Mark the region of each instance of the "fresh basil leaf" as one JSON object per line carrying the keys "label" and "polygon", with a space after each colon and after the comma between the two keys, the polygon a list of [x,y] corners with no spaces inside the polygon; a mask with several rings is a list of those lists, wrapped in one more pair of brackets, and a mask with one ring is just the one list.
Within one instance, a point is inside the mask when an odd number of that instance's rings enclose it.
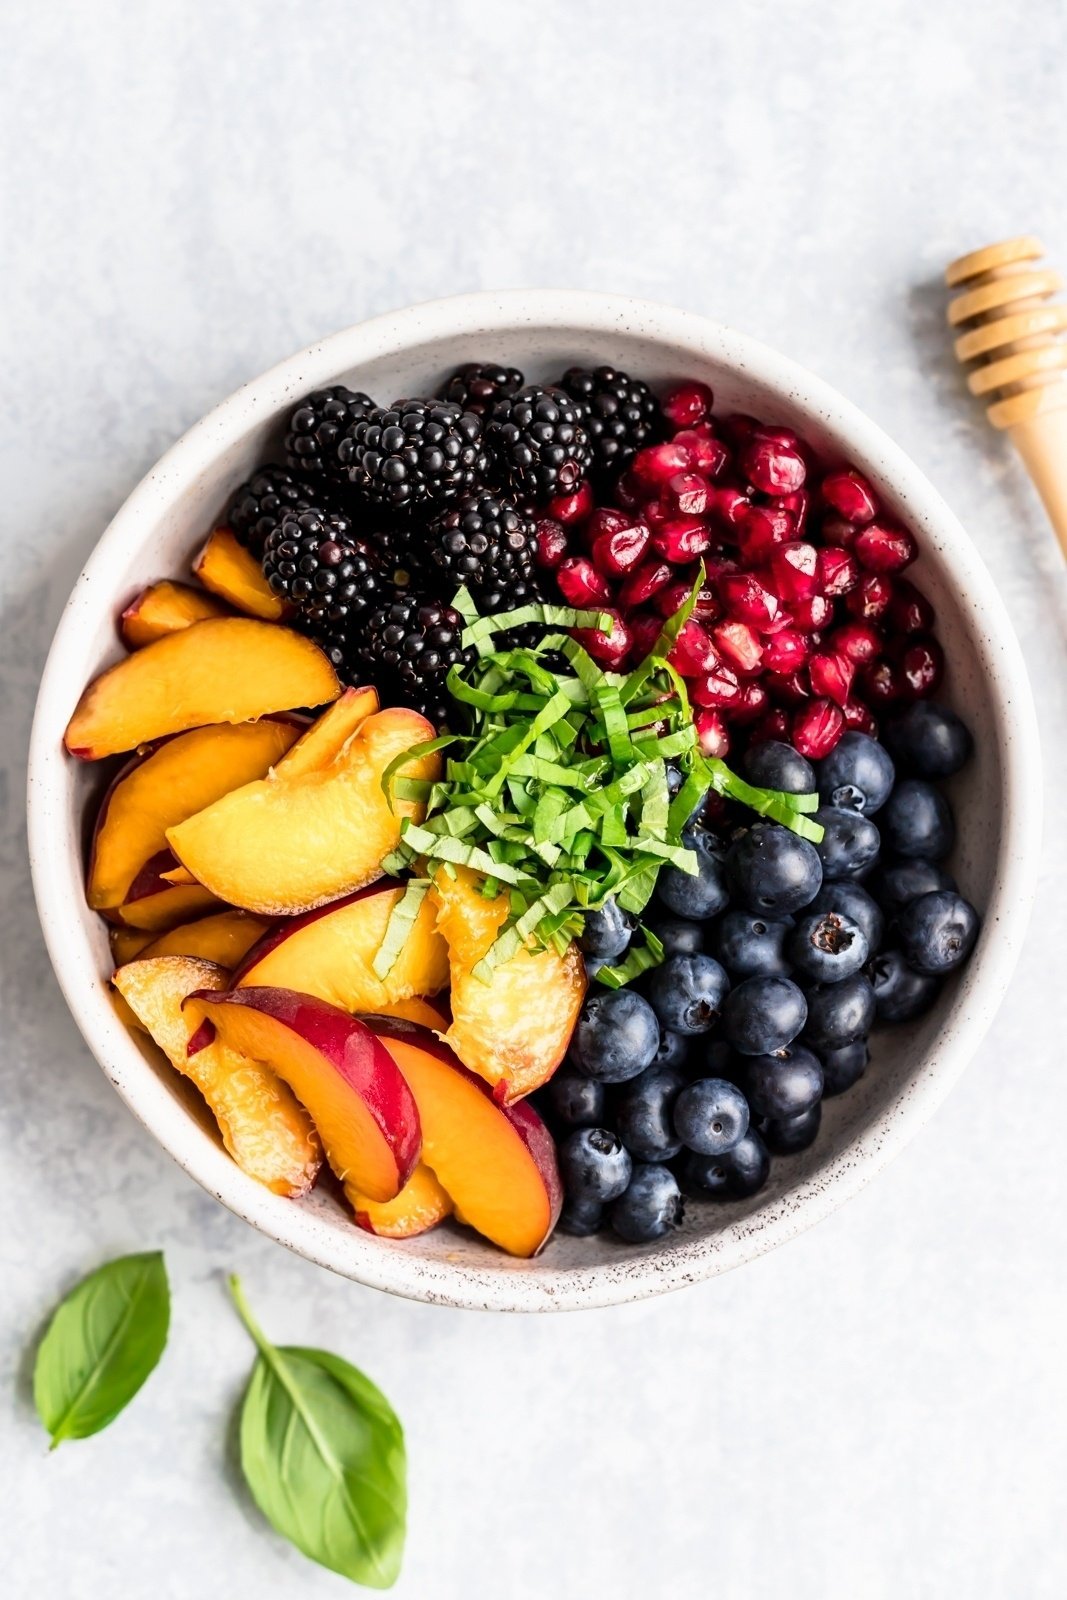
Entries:
{"label": "fresh basil leaf", "polygon": [[170,1310],[169,1289],[161,1251],[126,1256],[107,1263],[82,1280],[57,1307],[38,1351],[34,1373],[34,1400],[39,1416],[51,1436],[51,1449],[65,1440],[89,1437],[103,1429],[125,1408],[157,1365],[166,1343]]}
{"label": "fresh basil leaf", "polygon": [[340,1357],[318,1349],[273,1346],[254,1321],[237,1278],[230,1277],[230,1289],[240,1316],[260,1352],[241,1405],[240,1454],[243,1473],[258,1506],[273,1526],[309,1558],[355,1582],[375,1588],[390,1588],[400,1574],[406,1527],[406,1456],[402,1426],[385,1397],[361,1372]]}

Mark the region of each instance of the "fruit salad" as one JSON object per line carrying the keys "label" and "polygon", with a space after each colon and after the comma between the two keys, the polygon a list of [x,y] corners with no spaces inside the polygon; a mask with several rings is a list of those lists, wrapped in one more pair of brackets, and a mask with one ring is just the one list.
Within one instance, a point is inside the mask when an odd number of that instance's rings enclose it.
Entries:
{"label": "fruit salad", "polygon": [[974,949],[980,920],[945,866],[955,844],[952,808],[941,786],[972,754],[969,730],[937,697],[946,668],[930,602],[906,574],[918,548],[854,467],[822,460],[790,427],[716,411],[707,385],[688,380],[661,392],[613,367],[571,368],[547,385],[504,365],[480,360],[449,374],[436,395],[383,404],[340,385],[309,395],[289,416],[282,451],[237,489],[185,575],[161,574],[118,618],[126,655],[86,688],[65,732],[70,756],[115,766],[95,815],[86,899],[110,923],[115,1007],[202,1096],[235,1163],[281,1197],[330,1183],[361,1229],[401,1241],[452,1219],[517,1257],[541,1251],[556,1229],[641,1246],[680,1226],[686,1204],[750,1201],[782,1162],[817,1140],[823,1100],[849,1091],[869,1067],[871,1031],[917,1020]]}

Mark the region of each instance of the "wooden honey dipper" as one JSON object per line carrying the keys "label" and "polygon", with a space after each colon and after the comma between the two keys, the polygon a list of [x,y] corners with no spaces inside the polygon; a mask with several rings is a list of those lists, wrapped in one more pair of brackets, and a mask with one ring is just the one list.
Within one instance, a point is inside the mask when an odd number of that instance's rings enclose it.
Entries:
{"label": "wooden honey dipper", "polygon": [[1040,495],[1067,559],[1067,375],[1067,303],[1049,301],[1064,286],[1060,275],[1050,269],[1033,265],[1044,256],[1042,244],[1033,236],[1021,236],[979,249],[954,261],[946,270],[947,285],[963,290],[949,303],[948,322],[960,332],[953,347],[961,363],[975,363],[967,379],[972,394],[992,397],[986,415],[995,428],[1008,431]]}

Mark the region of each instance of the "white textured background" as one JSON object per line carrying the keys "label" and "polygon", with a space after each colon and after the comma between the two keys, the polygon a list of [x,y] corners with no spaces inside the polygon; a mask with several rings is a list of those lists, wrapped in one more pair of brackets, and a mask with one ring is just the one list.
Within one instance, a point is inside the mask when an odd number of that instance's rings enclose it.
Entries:
{"label": "white textured background", "polygon": [[[1022,472],[965,398],[944,337],[940,272],[947,259],[990,238],[1033,229],[1067,267],[1065,43],[1061,0],[1009,7],[1000,0],[813,0],[791,4],[618,0],[436,3],[4,0],[1,234],[5,242],[0,440],[3,831],[0,839],[3,1037],[0,1143],[6,1223],[0,1230],[0,1589],[15,1600],[340,1596],[343,1582],[310,1566],[265,1529],[227,1464],[225,1420],[249,1366],[250,1349],[224,1298],[221,1272],[238,1268],[269,1332],[342,1350],[382,1382],[408,1427],[412,1531],[400,1595],[429,1599],[709,1596],[740,1600],[879,1600],[1061,1596],[1067,1591],[1064,1229],[1067,1111],[1062,968],[1067,880],[1062,799],[1067,783],[1063,575]],[[257,1237],[193,1186],[135,1126],[82,1046],[45,963],[24,862],[23,758],[35,688],[54,623],[78,569],[112,513],[162,449],[238,383],[321,334],[386,308],[456,290],[517,285],[602,287],[662,299],[737,324],[813,367],[869,411],[924,467],[965,521],[999,581],[1030,661],[1045,734],[1049,812],[1045,871],[1026,955],[995,1029],[951,1102],[892,1169],[823,1227],[735,1275],[644,1306],[537,1321],[459,1313],[401,1303],[328,1277]],[[172,1344],[150,1385],[110,1432],[48,1458],[26,1389],[30,1341],[60,1291],[109,1254],[164,1245],[176,1294]]]}

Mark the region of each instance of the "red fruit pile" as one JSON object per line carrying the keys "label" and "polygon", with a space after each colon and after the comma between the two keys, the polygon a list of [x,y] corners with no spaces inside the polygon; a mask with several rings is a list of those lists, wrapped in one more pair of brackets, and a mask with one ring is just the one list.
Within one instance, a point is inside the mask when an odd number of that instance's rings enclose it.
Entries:
{"label": "red fruit pile", "polygon": [[611,612],[613,632],[582,631],[580,640],[603,667],[623,671],[647,654],[663,623],[688,596],[702,560],[707,579],[674,648],[672,663],[687,681],[702,747],[707,754],[723,756],[740,740],[786,739],[813,760],[828,754],[847,727],[877,735],[879,715],[887,708],[935,693],[943,676],[943,652],[933,635],[933,606],[903,574],[918,553],[913,535],[883,515],[871,486],[853,468],[820,469],[810,448],[792,429],[764,425],[747,416],[714,417],[712,392],[702,383],[685,383],[662,403],[670,437],[639,452],[613,489],[611,505],[597,505],[588,484],[552,502],[538,526],[538,559],[568,604]]}

